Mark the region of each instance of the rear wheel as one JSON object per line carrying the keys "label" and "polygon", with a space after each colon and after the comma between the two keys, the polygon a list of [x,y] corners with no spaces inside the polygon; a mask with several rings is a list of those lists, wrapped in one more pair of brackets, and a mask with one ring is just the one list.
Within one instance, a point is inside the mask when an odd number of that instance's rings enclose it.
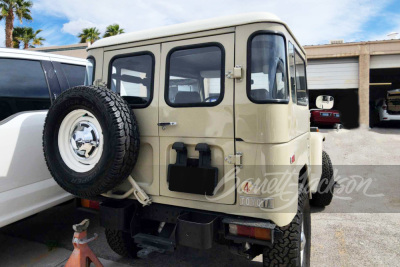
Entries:
{"label": "rear wheel", "polygon": [[138,248],[134,242],[134,240],[129,233],[118,230],[106,229],[105,232],[107,242],[112,250],[116,253],[122,256],[127,257],[136,258],[137,256]]}
{"label": "rear wheel", "polygon": [[263,266],[310,266],[311,233],[311,221],[309,200],[307,192],[302,185],[300,185],[297,214],[289,225],[284,227],[280,227],[280,229],[283,233],[283,238],[275,240],[271,248],[265,248],[263,254]]}
{"label": "rear wheel", "polygon": [[322,159],[322,174],[321,179],[318,186],[317,192],[312,194],[312,198],[310,202],[312,206],[323,207],[327,206],[331,203],[333,196],[334,189],[334,185],[333,170],[332,163],[328,154],[323,150]]}

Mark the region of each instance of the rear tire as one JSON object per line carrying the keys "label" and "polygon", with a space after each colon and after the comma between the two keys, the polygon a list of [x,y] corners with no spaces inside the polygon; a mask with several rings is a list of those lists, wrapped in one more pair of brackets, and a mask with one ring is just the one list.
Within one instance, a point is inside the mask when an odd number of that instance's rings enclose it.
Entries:
{"label": "rear tire", "polygon": [[321,179],[318,186],[317,192],[312,194],[312,198],[310,202],[312,206],[320,207],[324,207],[328,206],[331,202],[333,197],[334,188],[334,184],[333,171],[332,163],[328,154],[323,150],[322,159],[322,172]]}
{"label": "rear tire", "polygon": [[271,248],[265,248],[263,254],[263,266],[306,266],[310,266],[311,235],[311,221],[309,200],[307,191],[302,184],[300,184],[297,214],[289,225],[279,228],[283,233],[283,238],[274,241]]}
{"label": "rear tire", "polygon": [[127,257],[136,258],[137,256],[138,248],[134,242],[134,240],[130,235],[130,233],[125,232],[118,230],[106,229],[105,232],[107,242],[111,249],[116,253],[122,256]]}

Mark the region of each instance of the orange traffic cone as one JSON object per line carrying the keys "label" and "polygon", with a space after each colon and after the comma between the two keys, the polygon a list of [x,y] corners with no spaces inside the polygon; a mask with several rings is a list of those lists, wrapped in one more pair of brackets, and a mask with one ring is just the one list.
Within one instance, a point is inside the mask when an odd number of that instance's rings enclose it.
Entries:
{"label": "orange traffic cone", "polygon": [[74,247],[74,251],[72,253],[65,266],[66,267],[89,267],[91,262],[97,267],[104,267],[101,263],[90,248],[89,249],[88,243],[96,239],[98,234],[94,234],[94,237],[90,238],[91,239],[86,239],[87,235],[87,229],[89,225],[89,220],[85,218],[80,224],[72,225],[75,232],[73,238],[72,242]]}

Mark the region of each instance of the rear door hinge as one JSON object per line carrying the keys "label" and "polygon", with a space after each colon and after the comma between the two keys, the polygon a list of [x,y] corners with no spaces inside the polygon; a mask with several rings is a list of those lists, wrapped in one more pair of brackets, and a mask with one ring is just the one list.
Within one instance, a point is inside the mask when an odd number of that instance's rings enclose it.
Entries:
{"label": "rear door hinge", "polygon": [[232,79],[240,79],[241,81],[242,77],[242,66],[238,65],[234,67],[233,70],[230,70],[225,74],[227,78]]}
{"label": "rear door hinge", "polygon": [[233,155],[227,155],[229,156],[225,157],[225,161],[229,164],[235,165],[239,167],[240,168],[244,167],[243,166],[242,160],[243,154],[242,152],[237,152],[237,153]]}

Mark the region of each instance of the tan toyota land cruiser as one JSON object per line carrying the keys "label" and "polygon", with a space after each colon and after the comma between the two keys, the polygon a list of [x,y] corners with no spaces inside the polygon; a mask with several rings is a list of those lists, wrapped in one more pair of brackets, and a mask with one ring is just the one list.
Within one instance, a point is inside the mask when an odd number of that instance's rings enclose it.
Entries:
{"label": "tan toyota land cruiser", "polygon": [[82,198],[101,200],[100,215],[110,247],[119,254],[143,258],[154,252],[173,252],[178,245],[201,249],[210,249],[215,242],[228,245],[235,253],[251,259],[262,253],[264,265],[310,266],[311,229],[310,204],[325,206],[331,202],[333,192],[333,171],[328,155],[322,151],[323,136],[315,129],[310,129],[305,52],[286,24],[273,15],[266,13],[252,13],[188,23],[115,36],[95,42],[89,49],[87,80],[94,83],[71,88],[56,98],[47,115],[43,138],[44,150],[47,164],[55,180],[67,191]]}

